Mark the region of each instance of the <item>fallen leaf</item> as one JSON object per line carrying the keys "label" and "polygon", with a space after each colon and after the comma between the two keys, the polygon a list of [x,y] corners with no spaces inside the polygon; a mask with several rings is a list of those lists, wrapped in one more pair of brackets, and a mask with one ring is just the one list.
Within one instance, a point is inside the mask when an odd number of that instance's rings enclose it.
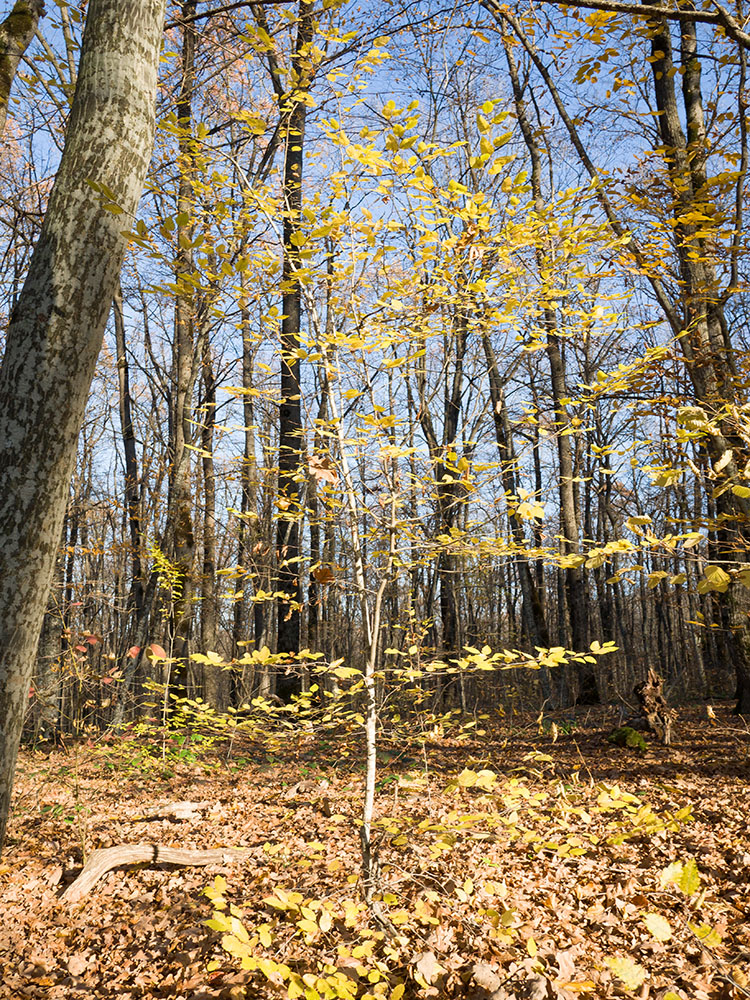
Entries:
{"label": "fallen leaf", "polygon": [[70,957],[67,961],[67,967],[69,972],[76,977],[81,976],[88,966],[89,962],[87,957],[83,954],[77,954]]}
{"label": "fallen leaf", "polygon": [[416,971],[420,974],[425,982],[430,985],[440,977],[445,971],[438,961],[436,955],[431,951],[427,951],[422,953],[414,963]]}

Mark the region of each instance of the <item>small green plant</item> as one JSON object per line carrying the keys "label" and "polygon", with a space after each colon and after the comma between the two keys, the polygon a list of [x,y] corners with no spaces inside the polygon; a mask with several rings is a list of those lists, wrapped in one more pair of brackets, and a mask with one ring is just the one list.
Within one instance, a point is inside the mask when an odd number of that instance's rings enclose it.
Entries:
{"label": "small green plant", "polygon": [[625,726],[613,731],[608,737],[608,742],[617,746],[633,749],[639,752],[643,752],[648,748],[648,744],[642,734],[630,727]]}

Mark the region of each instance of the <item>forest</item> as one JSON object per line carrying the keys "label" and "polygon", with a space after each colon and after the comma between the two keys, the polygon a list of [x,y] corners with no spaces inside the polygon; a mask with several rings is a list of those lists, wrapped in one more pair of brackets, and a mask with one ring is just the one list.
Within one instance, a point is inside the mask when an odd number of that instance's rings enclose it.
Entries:
{"label": "forest", "polygon": [[15,926],[0,932],[0,997],[371,998],[451,997],[547,999],[636,994],[644,1000],[731,1000],[750,994],[748,779],[750,769],[750,327],[747,238],[750,11],[714,0],[423,0],[17,0],[0,11],[0,842],[0,897]]}

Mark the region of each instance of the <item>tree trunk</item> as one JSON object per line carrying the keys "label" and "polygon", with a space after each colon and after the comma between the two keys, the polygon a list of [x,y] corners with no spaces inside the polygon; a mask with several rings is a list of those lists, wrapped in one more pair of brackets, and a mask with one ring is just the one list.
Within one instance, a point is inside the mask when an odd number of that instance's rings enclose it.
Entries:
{"label": "tree trunk", "polygon": [[168,524],[166,530],[166,553],[179,574],[179,583],[171,590],[169,652],[178,661],[174,676],[177,687],[184,691],[187,684],[189,648],[192,627],[195,551],[192,486],[193,396],[196,374],[194,334],[194,294],[188,280],[193,270],[193,257],[190,240],[193,234],[193,169],[192,104],[195,86],[196,28],[191,18],[196,13],[196,0],[186,0],[181,7],[184,20],[181,79],[176,108],[179,132],[179,170],[177,244],[175,267],[176,284],[181,288],[175,300],[172,383],[170,393],[170,415]]}
{"label": "tree trunk", "polygon": [[[0,846],[4,840],[18,746],[34,658],[56,558],[79,432],[109,310],[127,245],[123,222],[135,214],[152,150],[156,85],[165,0],[91,0],[83,40],[79,74],[63,155],[24,287],[11,317],[0,377]],[[107,210],[112,195],[122,212]],[[92,183],[106,186],[101,194]]]}
{"label": "tree trunk", "polygon": [[[517,463],[503,386],[500,377],[495,354],[487,330],[482,330],[483,348],[487,362],[496,441],[500,459],[500,475],[505,494],[509,497],[517,496],[516,473]],[[522,518],[517,514],[517,508],[508,506],[508,517],[514,541],[521,551],[517,566],[522,598],[522,619],[528,640],[532,647],[548,648],[550,644],[543,604],[528,560],[521,554],[526,547],[526,537]],[[549,668],[545,666],[540,669],[540,682],[544,700],[551,698],[552,690]]]}
{"label": "tree trunk", "polygon": [[132,571],[128,604],[137,619],[143,610],[144,585],[141,558],[142,534],[140,488],[135,432],[132,417],[132,401],[130,391],[129,366],[127,355],[122,291],[119,281],[113,300],[113,309],[116,343],[120,417],[124,456],[125,472],[124,490],[130,537]]}
{"label": "tree trunk", "polygon": [[[299,652],[301,619],[300,532],[301,506],[297,479],[303,447],[299,349],[301,324],[302,294],[298,273],[302,262],[297,242],[302,218],[302,174],[306,108],[305,95],[311,84],[308,53],[313,31],[312,7],[306,0],[301,0],[296,40],[290,75],[290,90],[285,96],[287,122],[284,167],[284,198],[282,282],[283,288],[281,342],[281,399],[279,413],[279,446],[277,546],[278,590],[286,596],[278,599],[277,652]],[[285,701],[301,690],[300,679],[296,674],[286,673],[277,677],[277,693]]]}
{"label": "tree trunk", "polygon": [[0,137],[4,132],[11,87],[20,61],[33,37],[39,20],[44,13],[44,0],[17,0],[11,12],[0,25]]}
{"label": "tree trunk", "polygon": [[[542,311],[542,323],[546,336],[546,352],[549,363],[557,442],[559,469],[559,490],[562,543],[562,555],[568,559],[565,569],[565,594],[571,630],[571,644],[574,651],[580,653],[588,650],[588,604],[582,571],[576,560],[579,550],[579,530],[575,492],[573,455],[565,401],[568,397],[565,368],[554,309],[546,305]],[[537,207],[542,207],[541,160],[539,147],[527,115],[524,98],[510,44],[506,40],[505,49],[518,121],[531,162],[531,188]],[[598,701],[594,671],[587,663],[575,668],[566,668],[561,699]],[[540,245],[536,253],[540,277],[548,266],[545,252]]]}
{"label": "tree trunk", "polygon": [[[681,277],[684,335],[679,339],[696,400],[711,417],[716,416],[716,430],[706,436],[705,443],[710,465],[722,460],[724,477],[735,482],[739,471],[748,461],[747,449],[724,414],[743,402],[715,264],[715,251],[709,239],[697,234],[695,225],[681,221],[697,211],[709,211],[706,169],[707,148],[701,89],[701,69],[694,23],[681,24],[682,99],[687,135],[683,132],[677,96],[670,30],[665,20],[649,22],[651,33],[651,65],[663,155],[675,196],[675,246]],[[726,562],[745,562],[747,549],[743,528],[750,514],[748,501],[710,481],[706,484],[717,499],[717,557]],[[735,670],[739,713],[750,711],[750,636],[746,617],[735,582],[726,596],[724,613],[729,629],[727,644]]]}
{"label": "tree trunk", "polygon": [[[216,420],[216,380],[206,318],[201,335],[202,374],[204,394],[201,428],[201,456],[204,494],[203,535],[203,560],[201,606],[201,652],[216,651],[219,641],[219,611],[216,566],[217,557],[216,516],[216,476],[213,451]],[[213,664],[205,664],[203,670],[205,697],[209,704],[218,711],[224,708],[224,673]]]}
{"label": "tree trunk", "polygon": [[460,503],[460,487],[450,470],[455,468],[457,440],[464,380],[464,360],[468,336],[468,315],[457,307],[451,318],[453,352],[453,370],[444,387],[442,436],[439,440],[431,414],[424,352],[418,360],[415,369],[419,406],[418,417],[431,459],[437,500],[437,533],[445,537],[437,562],[441,627],[439,652],[442,657],[448,658],[460,655],[460,631],[455,590],[458,563],[450,541],[451,531],[456,524]]}

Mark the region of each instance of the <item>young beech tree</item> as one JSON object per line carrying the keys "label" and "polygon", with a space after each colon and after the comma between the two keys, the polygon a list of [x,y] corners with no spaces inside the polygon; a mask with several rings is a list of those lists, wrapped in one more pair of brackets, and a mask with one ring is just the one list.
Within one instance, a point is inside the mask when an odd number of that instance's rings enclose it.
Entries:
{"label": "young beech tree", "polygon": [[165,0],[91,0],[85,27],[77,85],[62,159],[26,281],[11,317],[0,377],[0,846],[4,838],[14,771],[33,662],[56,556],[84,409],[126,248],[125,227],[136,210],[152,149],[157,73]]}

